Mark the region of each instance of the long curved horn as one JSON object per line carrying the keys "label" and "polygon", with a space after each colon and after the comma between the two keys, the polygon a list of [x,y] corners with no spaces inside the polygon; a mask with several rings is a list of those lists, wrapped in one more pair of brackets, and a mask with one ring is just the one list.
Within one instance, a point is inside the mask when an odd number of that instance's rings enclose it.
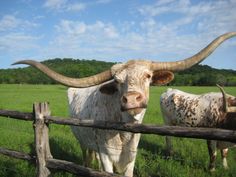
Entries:
{"label": "long curved horn", "polygon": [[221,43],[230,38],[236,36],[236,32],[228,32],[230,33],[226,33],[218,37],[214,40],[207,46],[199,52],[191,57],[190,57],[186,59],[174,62],[153,62],[152,65],[151,69],[154,71],[157,70],[162,70],[177,71],[181,71],[189,68],[196,64],[201,62],[202,61],[212,53]]}
{"label": "long curved horn", "polygon": [[227,93],[225,93],[224,89],[219,85],[217,83],[217,87],[221,90],[223,98],[223,108],[227,114],[228,113],[232,112],[230,113],[234,112],[235,114],[236,110],[236,106],[228,106],[227,100],[229,96]]}
{"label": "long curved horn", "polygon": [[78,79],[76,78],[72,78],[64,76],[50,69],[46,66],[41,63],[31,60],[23,60],[15,63],[12,65],[21,64],[27,64],[32,66],[38,69],[47,75],[51,78],[60,83],[67,86],[71,87],[82,88],[100,84],[104,82],[112,79],[112,75],[110,70],[105,71],[101,73],[88,77]]}

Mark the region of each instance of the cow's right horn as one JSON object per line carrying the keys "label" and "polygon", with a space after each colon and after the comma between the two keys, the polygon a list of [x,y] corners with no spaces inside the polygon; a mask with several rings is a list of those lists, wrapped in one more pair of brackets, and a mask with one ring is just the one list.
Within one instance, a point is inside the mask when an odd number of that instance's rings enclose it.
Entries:
{"label": "cow's right horn", "polygon": [[153,62],[152,65],[152,70],[157,71],[155,70],[160,70],[177,71],[181,71],[189,68],[196,64],[201,62],[202,61],[212,53],[221,43],[230,38],[236,36],[236,32],[229,32],[218,37],[214,40],[206,47],[203,49],[198,53],[186,59],[174,62]]}
{"label": "cow's right horn", "polygon": [[12,65],[19,64],[27,64],[32,66],[38,69],[47,75],[51,78],[60,83],[67,86],[71,87],[82,88],[100,84],[101,83],[105,82],[112,79],[112,75],[110,70],[105,71],[101,73],[88,77],[82,78],[76,79],[78,78],[72,78],[64,76],[50,69],[42,63],[31,60],[23,60],[15,63]]}

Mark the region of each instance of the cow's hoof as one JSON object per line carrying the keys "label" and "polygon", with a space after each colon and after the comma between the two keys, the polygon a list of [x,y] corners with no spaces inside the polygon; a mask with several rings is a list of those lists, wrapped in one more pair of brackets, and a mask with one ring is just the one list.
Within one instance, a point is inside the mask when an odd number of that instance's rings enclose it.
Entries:
{"label": "cow's hoof", "polygon": [[228,170],[230,168],[228,166],[224,166],[224,170]]}
{"label": "cow's hoof", "polygon": [[210,172],[215,172],[215,167],[212,167],[210,168],[209,169]]}

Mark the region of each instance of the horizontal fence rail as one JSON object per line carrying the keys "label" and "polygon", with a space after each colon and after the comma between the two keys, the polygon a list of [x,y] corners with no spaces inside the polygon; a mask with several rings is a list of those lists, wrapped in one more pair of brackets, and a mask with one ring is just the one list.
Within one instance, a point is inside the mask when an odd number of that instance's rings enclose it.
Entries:
{"label": "horizontal fence rail", "polygon": [[125,131],[135,133],[151,134],[162,135],[166,135],[178,137],[195,138],[202,139],[221,140],[228,141],[236,143],[236,131],[234,130],[230,130],[215,128],[199,128],[191,127],[169,126],[165,126],[145,124],[122,123],[120,122],[99,121],[89,120],[84,120],[72,118],[68,119],[69,118],[64,118],[49,116],[45,117],[45,118],[48,123],[52,123],[64,125],[72,125],[77,126],[90,127],[102,129]]}
{"label": "horizontal fence rail", "polygon": [[48,159],[46,165],[49,168],[59,170],[63,170],[74,174],[77,175],[88,177],[121,177],[120,175],[104,172],[96,171],[90,168],[85,168],[87,167],[80,166],[72,162],[69,162],[64,160],[52,159]]}
{"label": "horizontal fence rail", "polygon": [[23,112],[8,110],[0,110],[0,116],[5,117],[7,117],[17,119],[29,121],[33,121],[34,120],[34,116],[33,113]]}
{"label": "horizontal fence rail", "polygon": [[[157,125],[139,124],[127,123],[115,122],[101,121],[87,120],[83,120],[75,118],[66,118],[51,116],[46,116],[45,119],[46,123],[51,123],[63,125],[70,125],[86,127],[90,127],[109,130],[109,129],[136,133],[151,134],[155,134],[165,136],[165,135],[177,137],[194,138],[202,139],[221,140],[236,143],[236,130],[230,130],[215,128],[207,128],[191,127],[169,126],[161,125],[163,126]],[[11,114],[11,118],[20,119],[30,121],[28,120],[33,120],[33,113],[25,113],[13,111],[0,110],[0,116],[9,117],[7,113]]]}
{"label": "horizontal fence rail", "polygon": [[48,131],[48,125],[54,123],[54,124],[65,125],[88,127],[110,130],[127,131],[127,132],[149,134],[165,135],[178,137],[193,138],[215,140],[219,140],[228,141],[236,143],[236,131],[216,128],[200,128],[172,126],[166,126],[143,124],[101,121],[78,119],[80,118],[66,118],[51,116],[49,108],[48,103],[35,103],[33,106],[33,113],[15,111],[7,110],[0,110],[0,116],[5,117],[28,121],[33,121],[34,134],[35,140],[35,149],[36,155],[34,156],[25,153],[3,148],[0,147],[0,153],[8,156],[20,159],[26,160],[36,165],[38,177],[48,177],[51,173],[49,169],[63,170],[76,175],[94,177],[110,177],[118,176],[120,175],[104,172],[96,171],[90,168],[84,167],[68,161],[56,159],[53,158],[50,151]]}
{"label": "horizontal fence rail", "polygon": [[[47,160],[46,165],[48,168],[58,170],[63,170],[71,173],[76,175],[92,177],[96,176],[97,177],[122,177],[119,175],[109,173],[96,171],[90,168],[84,167],[76,164],[72,162],[66,161],[65,160],[53,159],[52,158]],[[30,161],[31,163],[36,164],[36,157],[23,152],[20,152],[8,149],[2,148],[0,146],[0,153],[7,156],[12,157],[19,159]]]}
{"label": "horizontal fence rail", "polygon": [[37,173],[37,177],[46,177],[51,175],[50,169],[62,170],[79,176],[94,177],[120,177],[120,175],[105,172],[97,171],[93,169],[81,166],[69,161],[54,159],[51,154],[49,145],[48,128],[48,124],[45,117],[50,115],[49,107],[47,102],[42,103],[35,103],[33,106],[33,113],[29,113],[16,111],[6,110],[0,110],[0,116],[5,117],[28,121],[34,121],[33,126],[35,133],[34,135],[35,139],[35,146],[36,156],[31,155],[23,152],[20,152],[0,147],[0,154],[19,159],[26,160],[36,165]]}
{"label": "horizontal fence rail", "polygon": [[8,156],[13,157],[18,159],[27,160],[32,162],[35,163],[35,159],[36,157],[23,152],[20,152],[4,148],[0,147],[0,153],[5,155]]}

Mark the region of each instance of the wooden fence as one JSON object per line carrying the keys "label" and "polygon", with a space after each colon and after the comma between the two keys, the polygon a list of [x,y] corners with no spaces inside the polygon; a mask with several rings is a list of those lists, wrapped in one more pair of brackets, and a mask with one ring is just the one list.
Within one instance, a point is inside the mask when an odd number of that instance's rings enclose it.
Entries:
{"label": "wooden fence", "polygon": [[0,116],[5,117],[28,121],[34,121],[33,125],[34,131],[35,143],[35,147],[36,157],[22,152],[19,152],[3,148],[0,147],[0,153],[9,156],[20,159],[27,160],[32,163],[36,164],[37,174],[38,177],[45,177],[50,175],[50,169],[62,170],[76,175],[85,176],[104,177],[119,176],[119,175],[103,172],[96,171],[92,169],[77,165],[77,164],[63,160],[55,159],[52,156],[50,151],[48,131],[48,125],[51,123],[65,125],[73,125],[77,126],[90,127],[102,129],[109,129],[132,132],[135,133],[153,134],[162,135],[166,135],[178,137],[205,139],[219,140],[228,141],[236,143],[236,131],[230,130],[210,128],[193,128],[189,127],[167,126],[148,125],[140,124],[134,124],[118,122],[92,121],[94,120],[83,120],[71,118],[64,118],[51,116],[49,107],[48,103],[44,102],[45,103],[35,103],[33,106],[33,113],[26,113],[15,111],[4,110],[0,110]]}

